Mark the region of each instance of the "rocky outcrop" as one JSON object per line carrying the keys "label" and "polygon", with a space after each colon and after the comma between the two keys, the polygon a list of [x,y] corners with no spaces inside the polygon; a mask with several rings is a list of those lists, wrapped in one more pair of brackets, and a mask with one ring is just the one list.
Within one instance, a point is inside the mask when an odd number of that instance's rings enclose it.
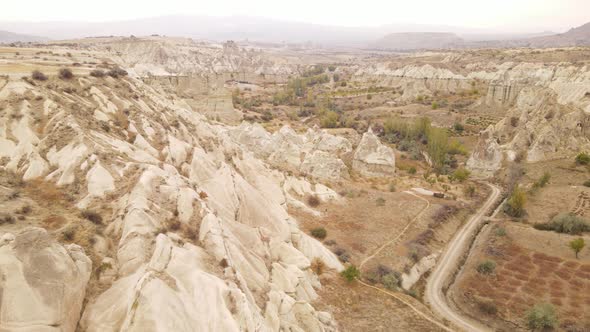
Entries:
{"label": "rocky outcrop", "polygon": [[392,149],[382,144],[377,136],[369,129],[363,136],[354,154],[352,165],[353,170],[366,177],[378,177],[393,176],[395,173],[395,155]]}
{"label": "rocky outcrop", "polygon": [[352,152],[352,144],[348,139],[330,134],[317,128],[310,129],[303,135],[297,133],[288,126],[284,126],[277,132],[270,134],[258,124],[243,123],[239,126],[230,131],[230,135],[235,142],[250,149],[257,157],[265,159],[272,165],[282,169],[300,172],[315,179],[333,181],[348,177],[348,169],[341,159]]}
{"label": "rocky outcrop", "polygon": [[65,246],[58,244],[43,228],[28,228],[15,235],[8,233],[0,234],[0,331],[75,331],[81,311],[86,289],[92,270],[92,263],[79,246],[73,244]]}
{"label": "rocky outcrop", "polygon": [[419,281],[421,277],[436,265],[436,260],[439,254],[434,253],[421,259],[410,269],[408,273],[403,273],[401,277],[401,285],[404,290],[409,290]]}
{"label": "rocky outcrop", "polygon": [[[303,233],[287,209],[291,207],[303,208],[310,213],[320,213],[302,203],[305,196],[316,195],[325,202],[342,199],[334,191],[318,183],[313,184],[298,176],[287,176],[281,169],[292,167],[300,168],[307,155],[329,155],[340,168],[343,162],[332,155],[351,153],[348,141],[320,132],[301,135],[286,127],[271,135],[263,129],[253,126],[230,127],[213,123],[175,96],[132,78],[115,80],[85,77],[67,83],[82,92],[74,96],[53,88],[63,82],[57,79],[33,85],[11,81],[0,90],[7,102],[8,112],[0,113],[0,144],[10,149],[0,160],[1,166],[22,176],[29,174],[75,190],[70,193],[79,208],[108,208],[113,214],[105,214],[103,237],[114,244],[105,250],[93,252],[103,271],[97,281],[104,288],[88,299],[80,326],[87,331],[183,331],[206,330],[241,331],[268,331],[287,330],[332,331],[336,328],[330,314],[318,311],[312,305],[322,284],[309,266],[314,259],[321,259],[328,268],[339,271],[344,268],[335,255],[316,240]],[[28,246],[12,246],[25,240],[3,238],[0,254],[3,272],[15,286],[3,287],[1,323],[9,329],[28,325],[51,330],[55,327],[67,331],[75,330],[91,268],[87,259],[78,258],[80,248],[74,245],[63,248],[42,234],[27,242]],[[33,127],[41,113],[48,118],[43,129]],[[335,176],[322,170],[317,173],[319,177]],[[25,95],[42,95],[44,99],[25,98]],[[16,110],[21,116],[10,116]],[[282,165],[271,170],[270,165]]]}

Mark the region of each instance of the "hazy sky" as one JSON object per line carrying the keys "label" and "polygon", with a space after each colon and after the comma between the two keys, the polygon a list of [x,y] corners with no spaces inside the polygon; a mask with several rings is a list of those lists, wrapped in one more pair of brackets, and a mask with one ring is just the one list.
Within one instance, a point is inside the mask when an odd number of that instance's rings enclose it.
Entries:
{"label": "hazy sky", "polygon": [[58,20],[99,21],[128,19],[180,14],[187,15],[207,15],[222,16],[239,15],[256,16],[311,23],[351,26],[372,26],[391,23],[441,24],[455,26],[492,29],[502,31],[537,31],[541,29],[563,29],[580,25],[590,21],[590,0],[394,0],[236,0],[101,0],[95,1],[73,0],[17,0],[2,2],[0,13],[0,21],[35,21]]}

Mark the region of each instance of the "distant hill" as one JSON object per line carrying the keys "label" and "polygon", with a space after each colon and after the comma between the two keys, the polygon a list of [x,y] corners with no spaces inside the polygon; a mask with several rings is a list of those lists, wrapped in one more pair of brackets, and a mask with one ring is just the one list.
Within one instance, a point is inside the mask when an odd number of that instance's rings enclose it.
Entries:
{"label": "distant hill", "polygon": [[388,50],[407,50],[430,49],[441,49],[462,47],[464,44],[464,40],[453,33],[439,32],[405,32],[403,33],[391,33],[371,44],[372,48]]}
{"label": "distant hill", "polygon": [[529,46],[536,47],[553,47],[576,46],[590,46],[590,22],[583,25],[572,29],[564,33],[527,39],[526,41]]}
{"label": "distant hill", "polygon": [[15,33],[7,31],[0,31],[0,43],[26,42],[33,42],[46,41],[49,39],[47,38],[29,35]]}

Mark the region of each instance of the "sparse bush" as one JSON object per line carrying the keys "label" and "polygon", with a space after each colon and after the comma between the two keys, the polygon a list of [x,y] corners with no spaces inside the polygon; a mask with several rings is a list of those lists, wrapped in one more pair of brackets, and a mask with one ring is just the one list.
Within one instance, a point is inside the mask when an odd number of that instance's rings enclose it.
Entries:
{"label": "sparse bush", "polygon": [[60,79],[67,80],[72,79],[74,75],[70,68],[61,68],[59,71],[58,76]]}
{"label": "sparse bush", "polygon": [[307,198],[307,202],[309,206],[314,207],[320,206],[321,202],[317,195],[309,195]]}
{"label": "sparse bush", "polygon": [[338,113],[337,113],[333,111],[327,111],[320,119],[320,126],[323,128],[334,128],[338,127],[338,123],[339,117]]}
{"label": "sparse bush", "polygon": [[325,228],[323,227],[315,227],[317,228],[313,228],[310,233],[311,233],[312,236],[319,239],[325,239],[327,235],[327,232]]}
{"label": "sparse bush", "polygon": [[128,75],[127,71],[124,70],[118,67],[116,68],[114,68],[108,71],[107,74],[108,75],[114,78],[118,78],[123,76],[127,76]]}
{"label": "sparse bush", "polygon": [[353,265],[348,265],[341,273],[341,275],[346,281],[351,282],[360,277],[360,272],[357,267]]}
{"label": "sparse bush", "polygon": [[101,215],[94,211],[88,210],[84,210],[81,212],[81,216],[86,219],[90,221],[95,224],[102,224],[102,222],[103,220]]}
{"label": "sparse bush", "polygon": [[470,171],[464,168],[460,168],[456,170],[455,170],[451,176],[451,180],[461,182],[463,182],[468,179],[471,173],[470,172]]}
{"label": "sparse bush", "polygon": [[582,152],[583,153],[579,153],[575,158],[575,160],[576,164],[581,165],[586,165],[590,164],[590,155],[586,153]]}
{"label": "sparse bush", "polygon": [[20,198],[20,191],[16,190],[8,194],[8,200],[13,200],[18,198],[19,196]]}
{"label": "sparse bush", "polygon": [[349,261],[350,259],[350,254],[344,249],[339,247],[335,249],[334,252],[338,257],[340,261],[345,263]]}
{"label": "sparse bush", "polygon": [[505,228],[497,226],[495,229],[494,234],[497,236],[502,237],[500,236],[505,236],[507,234]]}
{"label": "sparse bush", "polygon": [[270,111],[266,110],[267,111],[264,111],[261,117],[261,120],[265,122],[269,122],[273,120],[274,116],[273,115]]}
{"label": "sparse bush", "polygon": [[464,128],[463,124],[462,124],[458,122],[456,122],[455,124],[454,122],[453,128],[456,132],[461,133],[463,132],[465,128]]}
{"label": "sparse bush", "polygon": [[311,262],[310,268],[318,276],[323,274],[326,268],[326,265],[324,261],[317,257],[315,257]]}
{"label": "sparse bush", "polygon": [[478,307],[480,311],[486,314],[491,315],[496,315],[497,311],[497,306],[491,301],[478,301]]}
{"label": "sparse bush", "polygon": [[527,326],[532,330],[541,330],[550,329],[554,328],[557,324],[557,317],[554,306],[550,304],[546,303],[540,303],[542,304],[537,304],[527,312],[526,316]]}
{"label": "sparse bush", "polygon": [[401,280],[400,282],[399,276],[398,276],[394,273],[388,273],[381,278],[383,286],[387,289],[390,290],[395,290],[399,287]]}
{"label": "sparse bush", "polygon": [[471,185],[468,185],[464,190],[465,194],[470,197],[474,197],[476,191],[475,186]]}
{"label": "sparse bush", "polygon": [[510,216],[515,217],[522,217],[525,213],[524,206],[526,202],[526,194],[517,184],[514,188],[509,198],[505,204],[504,212]]}
{"label": "sparse bush", "polygon": [[386,201],[383,198],[379,197],[378,199],[377,197],[376,204],[378,206],[384,206]]}
{"label": "sparse bush", "polygon": [[388,187],[388,190],[391,192],[395,192],[396,190],[395,184],[394,183],[390,183]]}
{"label": "sparse bush", "polygon": [[412,175],[417,173],[417,171],[416,167],[413,166],[409,168],[408,171],[409,174],[413,174]]}
{"label": "sparse bush", "polygon": [[488,275],[492,274],[495,270],[496,265],[495,261],[491,260],[486,260],[478,265],[476,269],[480,274]]}
{"label": "sparse bush", "polygon": [[13,224],[17,221],[16,220],[12,215],[6,214],[4,215],[0,215],[0,225],[5,224]]}
{"label": "sparse bush", "polygon": [[554,217],[550,222],[544,223],[539,223],[534,225],[534,228],[541,230],[545,230],[554,231],[560,233],[565,233],[575,235],[585,232],[590,231],[590,225],[587,220],[572,213],[561,213]]}
{"label": "sparse bush", "polygon": [[32,207],[30,205],[26,205],[17,211],[17,213],[25,215],[31,213],[32,211]]}
{"label": "sparse bush", "polygon": [[71,226],[62,231],[61,235],[61,239],[68,242],[73,241],[74,237],[75,239],[77,229],[74,227]]}
{"label": "sparse bush", "polygon": [[46,81],[48,78],[45,74],[38,70],[34,70],[31,75],[32,79],[40,81]]}
{"label": "sparse bush", "polygon": [[588,180],[584,182],[583,185],[587,187],[590,187],[590,180]]}
{"label": "sparse bush", "polygon": [[436,102],[432,102],[431,107],[434,111],[435,110],[439,108],[439,104]]}
{"label": "sparse bush", "polygon": [[97,69],[90,71],[90,76],[94,77],[101,78],[105,76],[106,76],[106,74],[103,70]]}
{"label": "sparse bush", "polygon": [[208,196],[206,192],[202,191],[200,192],[199,193],[199,198],[203,200],[207,198]]}

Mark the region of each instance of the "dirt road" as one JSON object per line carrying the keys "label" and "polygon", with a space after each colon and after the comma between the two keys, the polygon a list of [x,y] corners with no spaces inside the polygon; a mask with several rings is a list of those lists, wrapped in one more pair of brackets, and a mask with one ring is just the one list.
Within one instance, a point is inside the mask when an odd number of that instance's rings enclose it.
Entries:
{"label": "dirt road", "polygon": [[459,329],[471,332],[474,331],[490,331],[490,329],[478,322],[464,316],[460,313],[453,310],[449,305],[446,297],[443,292],[443,288],[451,277],[458,267],[459,262],[468,248],[473,235],[476,232],[483,221],[485,215],[493,206],[500,196],[500,188],[488,183],[487,185],[492,189],[492,193],[482,207],[468,221],[455,236],[449,244],[429,278],[426,285],[425,300],[437,314],[446,319]]}

